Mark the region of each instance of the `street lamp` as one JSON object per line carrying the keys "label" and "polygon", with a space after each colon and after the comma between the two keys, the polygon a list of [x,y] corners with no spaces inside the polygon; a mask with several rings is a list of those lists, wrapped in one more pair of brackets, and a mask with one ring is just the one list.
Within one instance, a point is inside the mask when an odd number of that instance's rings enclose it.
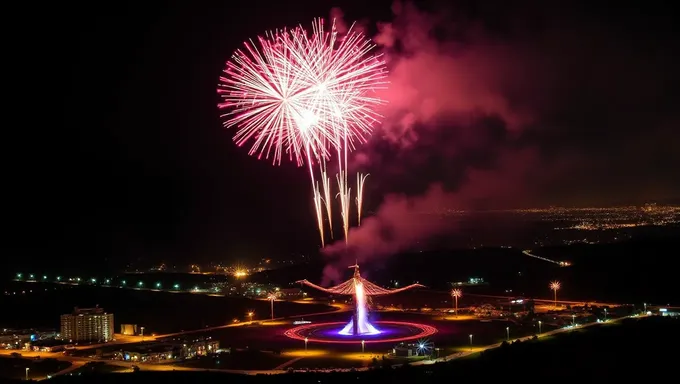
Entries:
{"label": "street lamp", "polygon": [[539,329],[539,336],[542,332],[542,330],[541,327],[542,323],[539,319],[538,323]]}
{"label": "street lamp", "polygon": [[307,351],[308,343],[308,339],[306,336],[304,340],[305,344],[305,351]]}
{"label": "street lamp", "polygon": [[509,343],[509,327],[510,326],[506,327],[506,330],[507,340]]}
{"label": "street lamp", "polygon": [[143,343],[144,339],[144,331],[145,327],[142,326],[141,329],[141,340]]}
{"label": "street lamp", "polygon": [[247,313],[248,318],[249,316],[250,321],[252,321],[253,320],[254,312],[251,311]]}
{"label": "street lamp", "polygon": [[458,303],[458,298],[461,297],[462,297],[462,291],[459,289],[454,289],[451,291],[451,295],[455,302],[455,314],[457,317]]}
{"label": "street lamp", "polygon": [[27,382],[29,379],[29,373],[30,369],[31,368],[27,367],[25,369],[25,378]]}
{"label": "street lamp", "polygon": [[575,314],[572,314],[572,326],[575,326]]}
{"label": "street lamp", "polygon": [[274,317],[274,302],[276,298],[276,295],[272,293],[272,294],[269,295],[268,298],[270,300],[271,312],[271,318],[273,321]]}
{"label": "street lamp", "polygon": [[470,346],[470,347],[472,351],[473,343],[473,336],[471,333],[469,336]]}
{"label": "street lamp", "polygon": [[554,307],[557,308],[556,299],[557,289],[558,291],[561,287],[561,283],[558,281],[554,281],[550,283],[550,289],[554,291]]}
{"label": "street lamp", "polygon": [[362,349],[362,353],[364,353],[365,349],[365,340],[362,340],[361,343]]}
{"label": "street lamp", "polygon": [[604,320],[606,323],[607,319],[607,308],[604,308],[604,315],[605,313]]}

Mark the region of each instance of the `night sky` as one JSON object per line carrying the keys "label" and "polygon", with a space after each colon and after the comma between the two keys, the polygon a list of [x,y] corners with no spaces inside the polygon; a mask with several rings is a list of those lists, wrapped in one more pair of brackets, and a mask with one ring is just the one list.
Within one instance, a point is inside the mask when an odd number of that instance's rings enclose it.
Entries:
{"label": "night sky", "polygon": [[246,148],[237,148],[220,122],[216,86],[225,62],[243,41],[270,29],[311,23],[312,18],[344,15],[373,37],[387,57],[392,84],[386,95],[385,122],[352,158],[352,170],[370,172],[366,202],[370,211],[390,210],[390,204],[422,204],[436,194],[436,207],[484,208],[559,205],[604,205],[676,200],[680,195],[680,110],[678,29],[671,21],[671,2],[630,2],[607,8],[569,2],[527,2],[473,1],[393,5],[391,1],[321,1],[304,2],[256,1],[99,2],[87,6],[58,4],[8,10],[5,36],[6,100],[3,147],[3,252],[11,258],[10,265],[74,263],[91,258],[91,263],[117,263],[140,258],[179,262],[250,259],[318,250],[307,172],[287,162],[281,168],[248,156]]}

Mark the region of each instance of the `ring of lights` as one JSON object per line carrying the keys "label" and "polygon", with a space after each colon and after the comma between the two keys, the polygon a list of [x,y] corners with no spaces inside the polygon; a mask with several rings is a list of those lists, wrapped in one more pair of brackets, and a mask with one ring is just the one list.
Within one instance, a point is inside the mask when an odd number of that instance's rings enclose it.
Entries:
{"label": "ring of lights", "polygon": [[380,321],[373,324],[382,325],[386,325],[395,328],[401,328],[411,330],[411,334],[407,336],[391,337],[380,338],[380,335],[367,336],[365,340],[356,339],[346,340],[340,334],[333,338],[321,338],[315,336],[315,331],[330,328],[334,326],[341,329],[347,322],[331,322],[303,325],[289,329],[284,334],[288,337],[297,340],[316,343],[339,344],[384,343],[397,343],[417,339],[429,337],[437,333],[437,329],[431,326],[416,323],[392,321]]}

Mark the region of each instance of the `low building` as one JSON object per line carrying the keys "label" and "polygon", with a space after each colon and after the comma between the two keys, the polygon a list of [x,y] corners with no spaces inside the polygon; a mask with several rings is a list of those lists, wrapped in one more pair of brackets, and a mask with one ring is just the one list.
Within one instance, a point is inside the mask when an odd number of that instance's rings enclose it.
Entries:
{"label": "low building", "polygon": [[72,342],[107,342],[113,340],[114,322],[113,314],[107,313],[100,307],[81,309],[76,307],[72,314],[65,314],[61,316],[61,335],[62,339]]}
{"label": "low building", "polygon": [[219,341],[207,338],[205,339],[197,339],[182,343],[182,358],[191,358],[199,356],[205,356],[209,354],[216,353],[219,349]]}
{"label": "low building", "polygon": [[138,335],[138,329],[136,324],[121,324],[121,334],[124,335],[134,336]]}
{"label": "low building", "polygon": [[393,356],[404,357],[412,357],[418,355],[418,345],[413,343],[401,343],[394,346],[392,352]]}
{"label": "low building", "polygon": [[298,298],[303,296],[303,292],[301,288],[284,288],[282,289],[281,289],[277,292],[279,296],[280,297],[285,299],[286,298]]}
{"label": "low building", "polygon": [[219,349],[219,342],[210,338],[202,338],[193,340],[173,339],[169,339],[158,342],[150,342],[139,344],[128,349],[114,353],[114,359],[135,362],[155,362],[173,359],[184,359],[218,353]]}
{"label": "low building", "polygon": [[156,362],[166,360],[174,359],[179,357],[181,348],[175,344],[165,343],[157,343],[153,342],[139,345],[123,351],[114,354],[114,358],[125,361],[136,362]]}
{"label": "low building", "polygon": [[67,341],[63,340],[53,339],[46,339],[44,340],[40,340],[34,341],[29,343],[29,347],[27,349],[37,352],[59,352],[72,347],[72,344]]}

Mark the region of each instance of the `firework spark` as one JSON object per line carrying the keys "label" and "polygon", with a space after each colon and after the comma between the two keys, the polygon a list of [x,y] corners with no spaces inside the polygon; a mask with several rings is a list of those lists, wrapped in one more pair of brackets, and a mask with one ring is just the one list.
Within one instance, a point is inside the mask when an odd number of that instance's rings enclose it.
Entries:
{"label": "firework spark", "polygon": [[325,245],[325,239],[323,225],[323,220],[322,199],[321,194],[319,188],[318,181],[313,190],[313,201],[317,220],[321,243],[323,248]]}
{"label": "firework spark", "polygon": [[340,171],[336,176],[337,181],[340,192],[337,195],[340,201],[341,216],[343,224],[343,229],[345,237],[345,242],[348,243],[349,221],[349,214],[351,190],[349,187],[347,182],[346,171]]}
{"label": "firework spark", "polygon": [[[244,48],[236,51],[226,66],[218,88],[218,93],[223,101],[217,106],[227,111],[221,115],[227,128],[238,127],[233,139],[239,147],[251,142],[249,154],[268,159],[278,166],[285,154],[299,165],[308,162],[320,231],[323,232],[322,215],[319,215],[321,195],[315,182],[313,164],[321,164],[330,159],[333,148],[337,151],[341,202],[347,199],[349,192],[346,181],[347,153],[355,148],[356,144],[365,142],[373,126],[380,117],[375,107],[383,102],[373,93],[387,85],[385,65],[380,55],[370,55],[374,45],[362,34],[351,28],[344,36],[338,33],[333,22],[329,31],[325,31],[323,19],[319,19],[312,23],[311,33],[302,27],[268,33],[255,41],[246,42]],[[324,166],[321,177],[327,204],[330,193]],[[348,231],[348,224],[344,224],[346,238]],[[348,223],[348,213],[342,220]]]}
{"label": "firework spark", "polygon": [[331,190],[330,179],[327,175],[327,172],[324,161],[323,167],[321,171],[322,184],[323,190],[324,202],[328,219],[331,239],[333,238],[332,210],[331,199]]}
{"label": "firework spark", "polygon": [[360,173],[357,173],[357,195],[356,199],[358,219],[358,224],[360,227],[361,223],[363,201],[363,190],[366,179],[370,175],[368,174],[364,175]]}

